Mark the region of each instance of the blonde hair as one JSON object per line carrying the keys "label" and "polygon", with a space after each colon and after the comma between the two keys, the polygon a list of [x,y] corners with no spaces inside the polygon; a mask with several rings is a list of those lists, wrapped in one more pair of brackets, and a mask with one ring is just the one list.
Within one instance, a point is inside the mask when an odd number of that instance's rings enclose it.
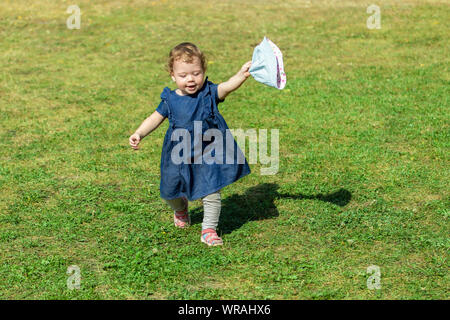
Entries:
{"label": "blonde hair", "polygon": [[180,60],[189,63],[193,63],[195,57],[199,58],[203,71],[206,72],[207,66],[206,58],[202,51],[198,47],[192,43],[188,42],[183,42],[174,47],[170,52],[167,65],[167,69],[169,73],[173,73],[173,65],[175,61]]}

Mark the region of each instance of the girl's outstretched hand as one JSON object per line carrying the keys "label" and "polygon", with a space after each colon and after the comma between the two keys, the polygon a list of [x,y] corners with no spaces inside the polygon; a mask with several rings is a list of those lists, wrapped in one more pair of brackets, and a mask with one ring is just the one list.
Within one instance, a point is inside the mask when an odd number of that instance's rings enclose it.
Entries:
{"label": "girl's outstretched hand", "polygon": [[245,63],[242,67],[240,71],[241,74],[246,78],[248,78],[250,75],[251,74],[247,71],[250,69],[252,61],[249,61]]}
{"label": "girl's outstretched hand", "polygon": [[135,133],[129,137],[129,142],[132,148],[136,150],[139,149],[138,145],[140,142],[141,138],[139,134]]}

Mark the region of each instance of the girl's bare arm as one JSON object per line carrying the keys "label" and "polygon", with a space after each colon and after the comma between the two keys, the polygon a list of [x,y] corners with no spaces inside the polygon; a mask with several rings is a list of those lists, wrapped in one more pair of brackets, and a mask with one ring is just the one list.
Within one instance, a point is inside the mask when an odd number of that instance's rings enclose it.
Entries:
{"label": "girl's bare arm", "polygon": [[242,84],[250,75],[248,71],[251,65],[251,61],[248,61],[248,62],[244,64],[239,72],[237,73],[227,81],[219,84],[218,87],[218,96],[220,100],[223,100],[230,93],[239,88]]}
{"label": "girl's bare arm", "polygon": [[140,134],[139,135],[141,139],[143,138],[155,130],[166,118],[156,111],[154,111],[148,118],[143,121],[143,122],[135,132],[135,133]]}

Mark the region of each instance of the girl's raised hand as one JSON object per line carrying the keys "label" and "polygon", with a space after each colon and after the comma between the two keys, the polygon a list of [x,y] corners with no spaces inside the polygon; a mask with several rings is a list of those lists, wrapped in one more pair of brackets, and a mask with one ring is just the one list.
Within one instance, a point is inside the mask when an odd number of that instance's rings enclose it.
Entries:
{"label": "girl's raised hand", "polygon": [[242,67],[240,71],[241,74],[246,78],[247,78],[251,75],[250,74],[248,71],[251,66],[252,61],[249,61],[245,63]]}
{"label": "girl's raised hand", "polygon": [[140,142],[141,138],[139,134],[135,133],[129,137],[129,142],[132,148],[136,150],[139,149],[138,145]]}

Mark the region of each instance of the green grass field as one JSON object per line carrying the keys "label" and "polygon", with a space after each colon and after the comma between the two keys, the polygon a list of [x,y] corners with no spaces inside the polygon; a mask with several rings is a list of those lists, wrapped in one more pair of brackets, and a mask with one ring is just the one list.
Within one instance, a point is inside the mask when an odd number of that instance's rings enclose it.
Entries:
{"label": "green grass field", "polygon": [[[448,1],[302,1],[298,0],[156,1],[96,1],[4,0],[0,2],[0,157],[0,299],[449,299],[449,100],[450,94],[449,57],[450,7]],[[209,248],[200,242],[202,201],[190,202],[194,225],[186,230],[174,229],[171,212],[159,196],[159,165],[162,144],[168,121],[142,141],[139,152],[129,146],[128,137],[159,104],[162,88],[174,86],[164,67],[169,50],[179,42],[193,41],[208,55],[208,78],[215,83],[228,80],[252,55],[253,49],[265,35],[277,44],[283,53],[288,85],[282,91],[262,85],[251,78],[219,107],[230,128],[280,129],[280,165],[277,175],[260,175],[261,163],[251,165],[252,174],[224,189],[219,235],[223,236],[224,247]],[[381,8],[381,29],[368,29],[366,8],[374,2]],[[81,29],[68,30],[66,9],[73,3],[81,8]],[[67,289],[68,266],[77,265],[81,272],[80,290]],[[379,266],[381,290],[369,290],[367,266]]]}

